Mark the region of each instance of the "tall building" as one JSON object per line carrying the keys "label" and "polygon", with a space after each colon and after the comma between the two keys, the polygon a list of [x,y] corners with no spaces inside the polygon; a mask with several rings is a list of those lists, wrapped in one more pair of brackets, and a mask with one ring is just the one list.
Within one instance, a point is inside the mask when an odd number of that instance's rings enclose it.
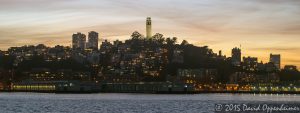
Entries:
{"label": "tall building", "polygon": [[146,24],[146,38],[151,38],[152,36],[152,26],[151,17],[147,17]]}
{"label": "tall building", "polygon": [[98,42],[99,38],[98,37],[98,33],[94,31],[91,31],[90,33],[89,31],[88,38],[87,48],[95,50],[98,50]]}
{"label": "tall building", "polygon": [[222,50],[219,50],[219,56],[222,56]]}
{"label": "tall building", "polygon": [[281,69],[281,55],[279,54],[272,54],[271,52],[270,57],[270,61],[268,62],[271,62],[275,65],[277,69]]}
{"label": "tall building", "polygon": [[231,60],[233,65],[238,66],[240,66],[241,62],[241,49],[236,47],[232,49],[232,55]]}
{"label": "tall building", "polygon": [[76,33],[78,34],[73,34],[72,37],[72,47],[73,49],[77,49],[84,50],[86,46],[86,35],[79,32]]}

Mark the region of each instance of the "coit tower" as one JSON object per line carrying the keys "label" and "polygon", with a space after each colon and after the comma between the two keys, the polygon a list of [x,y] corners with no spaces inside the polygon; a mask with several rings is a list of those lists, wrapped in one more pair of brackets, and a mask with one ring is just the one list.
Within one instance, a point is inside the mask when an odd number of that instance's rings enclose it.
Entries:
{"label": "coit tower", "polygon": [[152,36],[152,28],[151,17],[147,17],[146,24],[146,38],[151,38]]}

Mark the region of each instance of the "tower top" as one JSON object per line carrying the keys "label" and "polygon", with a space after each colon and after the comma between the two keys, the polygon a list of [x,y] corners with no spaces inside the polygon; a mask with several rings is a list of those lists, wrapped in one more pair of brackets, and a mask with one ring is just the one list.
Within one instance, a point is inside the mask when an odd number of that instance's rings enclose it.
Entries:
{"label": "tower top", "polygon": [[151,17],[147,17],[146,21],[146,25],[151,25]]}

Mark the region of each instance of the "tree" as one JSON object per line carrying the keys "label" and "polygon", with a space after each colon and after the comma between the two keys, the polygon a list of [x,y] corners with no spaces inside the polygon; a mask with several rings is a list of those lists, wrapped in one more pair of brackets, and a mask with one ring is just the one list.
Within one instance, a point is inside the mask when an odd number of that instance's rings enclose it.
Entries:
{"label": "tree", "polygon": [[135,31],[134,31],[131,36],[132,39],[134,40],[138,39],[142,39],[143,37],[139,32]]}
{"label": "tree", "polygon": [[176,37],[171,38],[173,39],[169,38],[166,39],[167,45],[175,45],[175,44],[177,41],[177,37]]}
{"label": "tree", "polygon": [[189,45],[189,43],[185,40],[183,40],[181,44],[182,46]]}
{"label": "tree", "polygon": [[171,45],[172,43],[172,42],[170,38],[166,38],[166,41],[167,45]]}
{"label": "tree", "polygon": [[173,45],[177,42],[177,37],[173,37],[172,39]]}
{"label": "tree", "polygon": [[156,40],[161,44],[163,44],[165,40],[165,39],[162,34],[158,33],[155,34],[155,36],[154,34],[152,38],[155,40]]}

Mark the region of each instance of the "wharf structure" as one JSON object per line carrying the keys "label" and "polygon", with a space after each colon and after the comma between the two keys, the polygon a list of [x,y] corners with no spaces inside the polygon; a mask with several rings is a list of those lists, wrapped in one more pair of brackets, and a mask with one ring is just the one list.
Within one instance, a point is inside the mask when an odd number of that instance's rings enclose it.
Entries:
{"label": "wharf structure", "polygon": [[46,81],[48,82],[42,81],[39,82],[35,81],[25,81],[21,82],[12,84],[10,91],[23,92],[39,92],[62,93],[300,93],[300,83],[295,83],[275,84],[269,83],[261,84],[263,83],[253,84],[246,84],[242,85],[238,84],[219,84],[221,83],[213,84],[189,84],[183,83],[161,82],[151,82],[121,83],[105,83],[91,82],[69,81]]}
{"label": "wharf structure", "polygon": [[192,84],[175,84],[171,83],[155,82],[149,82],[127,83],[104,83],[90,82],[68,81],[46,81],[48,82],[42,81],[39,82],[35,81],[25,81],[17,83],[13,83],[11,87],[11,91],[30,92],[43,92],[64,93],[95,93],[99,92],[114,93],[150,93],[171,92],[192,92],[196,90]]}

